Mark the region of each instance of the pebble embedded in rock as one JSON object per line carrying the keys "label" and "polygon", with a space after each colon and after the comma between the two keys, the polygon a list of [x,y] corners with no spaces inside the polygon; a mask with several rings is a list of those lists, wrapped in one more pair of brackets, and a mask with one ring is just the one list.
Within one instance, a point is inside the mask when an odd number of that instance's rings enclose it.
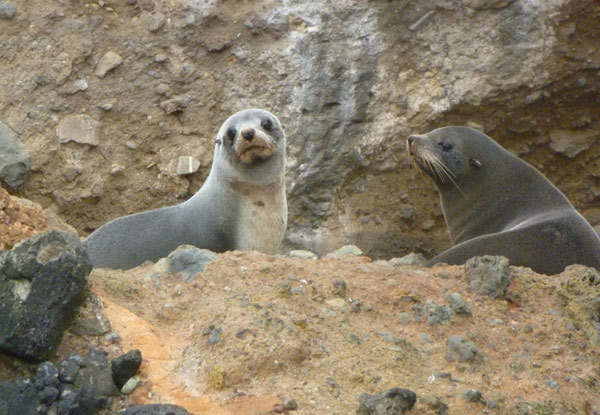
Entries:
{"label": "pebble embedded in rock", "polygon": [[345,281],[341,280],[337,280],[333,281],[333,294],[340,297],[345,297],[346,295],[347,289],[347,285]]}
{"label": "pebble embedded in rock", "polygon": [[394,266],[405,266],[409,265],[420,266],[425,266],[427,261],[422,254],[418,253],[410,253],[402,257],[396,257],[391,259],[387,261],[389,265]]}
{"label": "pebble embedded in rock", "polygon": [[482,399],[482,393],[478,390],[474,389],[470,389],[470,390],[465,391],[462,396],[466,401],[471,402],[480,402]]}
{"label": "pebble embedded in rock", "polygon": [[361,394],[358,399],[360,404],[355,415],[402,415],[411,409],[414,405],[416,401],[416,393],[407,389],[393,388],[383,392],[378,395],[370,395],[366,393]]}
{"label": "pebble embedded in rock", "polygon": [[428,299],[422,308],[422,313],[426,320],[428,325],[445,324],[452,321],[454,316],[454,312],[448,306],[441,304],[437,304]]}
{"label": "pebble embedded in rock", "polygon": [[142,362],[142,355],[140,350],[135,349],[112,360],[111,364],[111,368],[113,380],[118,389],[122,389],[129,379],[133,377],[137,372]]}
{"label": "pebble embedded in rock", "polygon": [[11,2],[6,1],[2,1],[1,3],[0,1],[0,19],[4,20],[8,20],[12,19],[15,15],[16,11],[16,6]]}
{"label": "pebble embedded in rock", "polygon": [[166,100],[160,102],[160,107],[168,114],[184,111],[187,107],[192,97],[187,94],[186,95],[174,96],[173,98]]}
{"label": "pebble embedded in rock", "polygon": [[582,152],[589,149],[600,137],[600,130],[584,129],[575,131],[567,130],[557,130],[550,133],[550,148],[555,152],[563,155],[569,158],[574,158]]}
{"label": "pebble embedded in rock", "polygon": [[451,361],[466,362],[470,362],[474,361],[479,354],[478,350],[473,343],[469,341],[463,337],[458,335],[454,335],[449,338],[446,343],[447,347],[447,351],[445,357],[446,360]]}
{"label": "pebble embedded in rock", "polygon": [[21,141],[18,135],[2,122],[0,122],[0,154],[0,181],[9,188],[16,189],[22,186],[25,182],[31,166],[31,160],[28,150]]}
{"label": "pebble embedded in rock", "polygon": [[147,30],[151,32],[155,32],[164,26],[166,19],[165,14],[158,12],[144,16],[144,20]]}
{"label": "pebble embedded in rock", "polygon": [[59,143],[65,143],[72,141],[77,143],[95,146],[99,145],[99,132],[101,124],[96,121],[87,115],[84,114],[80,115],[68,115],[62,118],[58,124],[56,130]]}
{"label": "pebble embedded in rock", "polygon": [[122,57],[118,54],[114,52],[110,51],[103,55],[100,59],[96,67],[95,74],[97,77],[104,78],[107,73],[112,70],[119,66],[122,62]]}
{"label": "pebble embedded in rock", "polygon": [[324,257],[338,259],[348,256],[358,256],[363,255],[363,251],[355,245],[346,245],[332,252],[329,253]]}
{"label": "pebble embedded in rock", "polygon": [[166,273],[174,273],[182,277],[185,282],[189,282],[198,274],[204,271],[205,267],[211,262],[218,258],[218,254],[206,249],[202,249],[188,245],[182,245],[174,251],[169,254],[166,259]]}
{"label": "pebble embedded in rock", "polygon": [[465,264],[465,271],[472,291],[481,295],[487,295],[496,298],[503,297],[506,293],[510,280],[510,273],[509,262],[507,258],[499,256],[482,256],[469,259]]}
{"label": "pebble embedded in rock", "polygon": [[314,252],[306,250],[291,250],[288,255],[291,257],[301,258],[306,259],[315,259],[319,257],[314,253]]}
{"label": "pebble embedded in rock", "polygon": [[178,175],[185,175],[192,174],[197,172],[200,165],[200,162],[192,156],[180,156],[178,160],[176,171]]}
{"label": "pebble embedded in rock", "polygon": [[141,380],[139,376],[133,376],[124,384],[120,390],[122,394],[128,395],[134,391],[137,387],[139,384]]}
{"label": "pebble embedded in rock", "polygon": [[457,314],[471,314],[472,312],[471,307],[467,304],[459,293],[455,292],[452,292],[447,294],[445,298],[450,304],[451,309]]}

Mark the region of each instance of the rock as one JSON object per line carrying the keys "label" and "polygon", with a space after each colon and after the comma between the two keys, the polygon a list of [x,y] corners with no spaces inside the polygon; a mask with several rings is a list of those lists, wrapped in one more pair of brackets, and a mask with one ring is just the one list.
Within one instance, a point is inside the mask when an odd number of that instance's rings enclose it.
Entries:
{"label": "rock", "polygon": [[478,10],[491,9],[497,9],[504,8],[510,4],[515,0],[462,0],[463,4],[464,4],[468,7]]}
{"label": "rock", "polygon": [[510,275],[509,262],[507,258],[499,256],[482,256],[469,259],[465,264],[466,275],[469,281],[471,290],[477,294],[490,296],[494,298],[499,298],[504,296],[510,282]]}
{"label": "rock", "polygon": [[81,359],[79,356],[76,358],[71,356],[66,360],[59,364],[59,380],[63,383],[67,383],[71,384],[74,383],[80,368]]}
{"label": "rock", "polygon": [[563,155],[569,158],[575,158],[580,153],[590,148],[600,137],[600,131],[588,129],[575,131],[567,130],[559,130],[555,131],[550,134],[550,148],[555,152]]}
{"label": "rock", "polygon": [[192,156],[180,156],[178,160],[176,171],[178,175],[183,175],[192,174],[197,172],[200,165],[200,162]]}
{"label": "rock", "polygon": [[120,389],[124,386],[126,382],[136,374],[142,362],[142,355],[140,350],[136,349],[118,357],[111,362],[111,367],[112,375],[115,385]]}
{"label": "rock", "polygon": [[329,253],[324,257],[329,258],[339,259],[347,256],[358,256],[363,255],[363,251],[355,245],[346,245],[332,252]]}
{"label": "rock", "polygon": [[107,72],[111,71],[122,63],[122,57],[118,54],[114,52],[110,51],[103,55],[100,59],[96,67],[95,75],[100,78],[104,78]]}
{"label": "rock", "polygon": [[87,115],[84,114],[80,115],[67,115],[61,119],[57,126],[56,132],[59,143],[66,143],[70,141],[76,142],[82,144],[87,144],[93,146],[97,146],[99,143],[99,132],[101,124],[96,121]]}
{"label": "rock", "polygon": [[398,212],[401,218],[406,221],[411,222],[413,220],[417,213],[417,209],[413,206],[408,204],[401,204],[398,208]]}
{"label": "rock", "polygon": [[167,114],[171,114],[177,112],[181,112],[185,110],[191,100],[191,96],[188,94],[183,95],[179,95],[167,100],[160,102],[160,106]]}
{"label": "rock", "polygon": [[141,381],[140,377],[136,375],[132,377],[124,384],[120,390],[122,394],[128,395],[134,391],[140,383]]}
{"label": "rock", "polygon": [[441,305],[437,304],[430,300],[429,300],[422,306],[422,313],[426,320],[428,325],[445,324],[451,321],[454,317],[454,313],[449,307],[445,305]]}
{"label": "rock", "polygon": [[18,135],[2,122],[0,122],[0,154],[0,182],[12,189],[17,189],[25,183],[31,164],[29,152],[20,140]]}
{"label": "rock", "polygon": [[188,411],[183,408],[179,406],[167,404],[150,404],[152,405],[137,406],[133,406],[119,412],[119,414],[124,415],[191,415]]}
{"label": "rock", "polygon": [[440,398],[432,396],[425,396],[419,400],[424,405],[430,408],[431,411],[426,412],[437,415],[448,415],[449,411],[448,405],[443,402]]}
{"label": "rock", "polygon": [[188,245],[183,245],[178,248],[167,256],[166,260],[167,264],[167,273],[175,273],[180,275],[186,283],[189,281],[196,275],[204,271],[207,264],[218,258],[218,254],[206,249],[201,249]]}
{"label": "rock", "polygon": [[148,31],[153,32],[157,31],[164,26],[166,19],[165,14],[158,12],[144,16],[144,22]]}
{"label": "rock", "polygon": [[[111,380],[107,360],[92,358],[99,353],[92,350],[90,357],[83,359],[78,356],[72,356],[59,364],[60,370],[50,362],[44,362],[38,366],[34,380],[22,379],[16,381],[0,383],[0,415],[6,415],[18,414],[25,415],[55,414],[60,415],[94,415],[109,406],[111,397],[118,394]],[[70,365],[77,370],[70,370],[69,382],[63,376],[63,368]],[[79,372],[80,365],[85,367]],[[105,382],[107,373],[109,382]]]}
{"label": "rock", "polygon": [[38,361],[44,360],[58,344],[63,332],[71,321],[83,300],[87,277],[92,267],[86,250],[77,236],[69,233],[49,231],[19,243],[11,250],[0,256],[0,350],[27,360]]}
{"label": "rock", "polygon": [[16,12],[16,6],[11,2],[6,1],[2,1],[1,3],[0,1],[0,19],[3,20],[9,20],[13,18]]}
{"label": "rock", "polygon": [[426,266],[427,261],[422,254],[418,253],[410,253],[402,257],[397,258],[393,258],[388,261],[388,264],[392,266],[405,266],[409,265],[420,266]]}
{"label": "rock", "polygon": [[445,298],[450,304],[451,309],[457,314],[471,314],[472,311],[470,306],[465,302],[460,294],[456,292],[452,292],[447,294]]}
{"label": "rock", "polygon": [[463,399],[464,399],[469,402],[480,402],[482,399],[482,395],[481,391],[473,389],[469,389],[463,393]]}
{"label": "rock", "polygon": [[456,335],[449,337],[446,343],[447,349],[445,359],[449,361],[468,362],[472,362],[479,356],[479,352],[473,343],[461,336]]}
{"label": "rock", "polygon": [[393,388],[383,392],[378,395],[371,395],[364,393],[360,395],[358,399],[360,404],[355,415],[400,415],[405,413],[413,407],[416,401],[416,394],[408,389]]}
{"label": "rock", "polygon": [[291,257],[301,258],[306,259],[315,259],[319,257],[314,253],[314,252],[306,250],[291,250],[288,255]]}
{"label": "rock", "polygon": [[110,322],[103,315],[98,315],[88,318],[84,318],[76,320],[69,330],[74,334],[88,336],[102,336],[110,331]]}
{"label": "rock", "polygon": [[333,294],[339,297],[346,297],[347,289],[347,285],[345,281],[341,280],[335,280],[333,283]]}

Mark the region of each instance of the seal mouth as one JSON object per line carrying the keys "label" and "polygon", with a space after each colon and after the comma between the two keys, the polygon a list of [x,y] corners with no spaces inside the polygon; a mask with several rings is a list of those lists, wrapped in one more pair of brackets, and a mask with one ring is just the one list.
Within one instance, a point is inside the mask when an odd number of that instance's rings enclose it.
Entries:
{"label": "seal mouth", "polygon": [[254,162],[266,160],[272,156],[274,152],[272,148],[268,146],[262,145],[250,145],[243,148],[238,152],[238,157],[241,162],[245,164],[250,164]]}
{"label": "seal mouth", "polygon": [[434,151],[432,151],[418,141],[419,137],[413,135],[408,138],[406,142],[407,151],[414,166],[421,171],[425,172],[435,180],[442,183],[446,183],[448,181],[455,183],[454,181],[455,175],[444,163]]}

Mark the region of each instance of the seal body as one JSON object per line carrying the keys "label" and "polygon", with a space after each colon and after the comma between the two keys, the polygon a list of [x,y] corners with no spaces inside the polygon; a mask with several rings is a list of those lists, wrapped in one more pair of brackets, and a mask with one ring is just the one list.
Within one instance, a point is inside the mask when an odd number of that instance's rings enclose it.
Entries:
{"label": "seal body", "polygon": [[554,274],[562,272],[567,265],[582,264],[600,269],[600,239],[592,227],[575,209],[565,196],[542,174],[532,166],[510,153],[485,134],[472,128],[451,126],[440,128],[423,135],[411,135],[407,141],[407,150],[416,166],[433,178],[440,195],[442,208],[449,231],[453,247],[430,260],[429,265],[437,263],[462,264],[471,257],[485,255],[499,255],[507,257],[512,265],[527,266],[539,273]]}
{"label": "seal body", "polygon": [[287,223],[287,207],[284,178],[286,138],[279,120],[270,112],[259,109],[247,109],[239,112],[228,118],[219,130],[215,144],[213,163],[208,177],[198,192],[188,200],[180,204],[118,218],[101,226],[87,238],[86,243],[93,267],[129,269],[149,260],[154,261],[166,256],[181,244],[188,244],[218,252],[230,250],[255,250],[274,254],[282,239]]}

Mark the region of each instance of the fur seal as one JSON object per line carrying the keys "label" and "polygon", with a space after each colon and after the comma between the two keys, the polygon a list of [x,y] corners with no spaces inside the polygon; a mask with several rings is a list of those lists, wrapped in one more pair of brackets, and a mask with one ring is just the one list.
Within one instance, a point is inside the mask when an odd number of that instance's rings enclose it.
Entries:
{"label": "fur seal", "polygon": [[286,136],[278,119],[270,112],[260,109],[248,109],[236,113],[227,119],[220,129],[216,138],[213,161],[209,175],[199,191],[187,201],[177,205],[139,213],[115,219],[105,224],[90,234],[85,242],[94,268],[130,269],[148,260],[155,261],[166,256],[181,244],[188,244],[218,252],[230,250],[257,250],[266,253],[274,253],[282,239],[287,223],[287,207],[284,176],[285,168]]}
{"label": "fur seal", "polygon": [[471,257],[485,255],[499,255],[507,257],[512,265],[527,266],[539,273],[554,274],[561,273],[568,264],[582,264],[600,269],[600,239],[592,227],[575,209],[565,196],[542,174],[532,166],[510,153],[483,132],[467,127],[448,126],[434,130],[424,135],[411,135],[406,142],[407,150],[414,164],[433,179],[439,192],[443,212],[449,231],[453,247],[430,260],[428,266],[436,263],[463,264]]}

